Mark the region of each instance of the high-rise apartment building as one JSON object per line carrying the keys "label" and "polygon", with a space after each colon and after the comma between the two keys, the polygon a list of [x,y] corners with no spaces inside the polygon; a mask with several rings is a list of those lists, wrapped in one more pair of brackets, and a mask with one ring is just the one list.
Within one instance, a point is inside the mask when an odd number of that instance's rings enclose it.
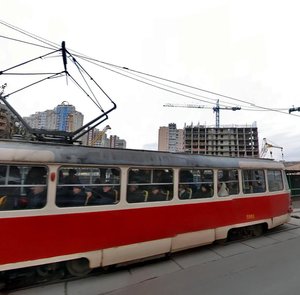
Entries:
{"label": "high-rise apartment building", "polygon": [[24,117],[24,119],[30,127],[38,129],[57,130],[61,131],[72,132],[83,126],[83,118],[84,118],[83,114],[77,111],[74,106],[69,104],[65,101],[52,110],[47,110],[43,112],[37,112],[33,114],[28,117]]}
{"label": "high-rise apartment building", "polygon": [[126,147],[126,141],[122,139],[121,140],[118,136],[114,135],[111,135],[109,139],[109,147],[112,148],[121,148],[125,149]]}
{"label": "high-rise apartment building", "polygon": [[167,128],[164,126],[159,128],[158,149],[160,151],[181,152],[183,152],[184,144],[183,137],[183,129],[177,129],[175,123],[170,123]]}
{"label": "high-rise apartment building", "polygon": [[161,151],[168,151],[169,143],[169,127],[163,126],[159,128],[158,143],[158,150]]}
{"label": "high-rise apartment building", "polygon": [[57,118],[56,125],[56,129],[59,130],[70,132],[74,131],[81,127],[83,124],[83,116],[80,112],[76,111],[76,110],[74,106],[69,104],[65,101],[64,101],[54,109]]}
{"label": "high-rise apartment building", "polygon": [[[71,105],[64,101],[52,110],[48,110],[41,112],[37,112],[27,117],[23,118],[30,127],[34,129],[40,129],[60,131],[73,132],[83,126],[83,114],[77,111],[73,105]],[[92,128],[79,139],[84,144],[92,146],[114,148],[126,148],[126,141],[115,135],[108,136],[104,133],[111,128],[107,125],[102,131],[96,128]],[[0,103],[0,137],[5,138],[9,138],[18,131],[15,125],[16,119],[12,113],[7,109],[6,105]]]}
{"label": "high-rise apartment building", "polygon": [[12,135],[14,127],[15,118],[12,114],[7,108],[6,105],[0,103],[0,137],[3,138],[10,138]]}

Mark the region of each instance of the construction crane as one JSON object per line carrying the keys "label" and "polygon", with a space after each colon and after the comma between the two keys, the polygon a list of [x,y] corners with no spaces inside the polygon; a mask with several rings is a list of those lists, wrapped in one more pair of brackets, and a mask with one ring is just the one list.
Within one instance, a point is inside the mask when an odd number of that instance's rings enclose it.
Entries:
{"label": "construction crane", "polygon": [[283,147],[269,143],[266,138],[263,138],[263,143],[262,148],[260,153],[260,157],[263,158],[265,157],[269,149],[270,153],[271,158],[273,157],[273,153],[271,149],[270,151],[271,148],[277,148],[281,150],[282,161],[283,159]]}
{"label": "construction crane", "polygon": [[[213,110],[216,114],[216,128],[220,128],[220,110],[230,110],[234,111],[241,110],[241,107],[220,107],[219,102],[219,100],[217,100],[216,105],[215,107],[212,107]],[[174,104],[168,103],[163,105],[165,107],[176,107],[195,108],[200,108],[211,109],[211,107],[204,106],[200,105],[188,104]]]}
{"label": "construction crane", "polygon": [[98,132],[92,140],[90,145],[93,146],[94,146],[97,141],[101,141],[101,140],[103,136],[106,132],[108,130],[112,128],[108,125],[106,126],[105,126],[103,130]]}
{"label": "construction crane", "polygon": [[289,108],[289,115],[292,111],[293,112],[297,111],[300,112],[300,107],[296,107],[296,109],[293,105],[293,108]]}

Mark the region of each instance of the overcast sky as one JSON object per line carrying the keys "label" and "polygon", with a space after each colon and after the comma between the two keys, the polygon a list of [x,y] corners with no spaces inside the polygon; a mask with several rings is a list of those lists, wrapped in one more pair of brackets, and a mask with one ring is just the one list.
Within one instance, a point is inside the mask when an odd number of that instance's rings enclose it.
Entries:
{"label": "overcast sky", "polygon": [[[157,147],[159,127],[174,123],[180,128],[187,124],[215,126],[215,114],[212,109],[218,98],[222,106],[242,106],[241,111],[220,110],[220,125],[251,125],[256,122],[259,132],[260,146],[264,137],[274,145],[283,146],[284,160],[300,160],[300,112],[287,113],[290,107],[300,107],[300,91],[299,82],[300,60],[299,17],[300,1],[260,1],[174,0],[112,0],[108,1],[96,0],[75,1],[1,0],[1,20],[12,25],[58,44],[65,40],[67,49],[76,51],[98,60],[160,77],[195,87],[186,89],[185,96],[175,94],[183,86],[175,83],[167,92],[91,64],[84,65],[89,73],[113,100],[118,105],[100,129],[108,124],[112,127],[108,134],[115,134],[126,140],[128,148],[146,149]],[[40,86],[9,97],[9,101],[23,116],[53,108],[63,101],[67,101],[84,114],[86,120],[90,120],[99,111],[83,96],[78,97],[71,90],[71,85],[64,79],[56,84],[51,81],[45,86]],[[6,69],[28,59],[45,54],[48,50],[0,38],[0,70]],[[0,85],[7,83],[6,94],[22,83],[20,77],[0,75]],[[36,43],[38,42],[0,24],[0,35]],[[162,107],[167,103],[204,105],[206,109]],[[273,156],[281,161],[280,149],[273,149]],[[100,103],[109,107],[106,98],[99,96]],[[165,88],[166,81],[160,81],[159,88]],[[153,78],[149,77],[145,82],[153,84]],[[56,58],[47,58],[45,62],[51,62]],[[212,92],[224,95],[216,97]],[[211,91],[202,92],[197,89]],[[21,77],[25,82],[27,77]]]}

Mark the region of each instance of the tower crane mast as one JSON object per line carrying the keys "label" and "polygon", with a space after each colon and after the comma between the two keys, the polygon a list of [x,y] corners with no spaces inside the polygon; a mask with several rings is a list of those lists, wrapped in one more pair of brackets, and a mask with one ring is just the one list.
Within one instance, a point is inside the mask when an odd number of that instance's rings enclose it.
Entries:
{"label": "tower crane mast", "polygon": [[[212,107],[213,110],[216,114],[216,128],[220,128],[220,110],[233,110],[231,111],[241,110],[241,107],[220,107],[219,102],[219,100],[218,99],[215,107]],[[211,109],[211,107],[206,106],[202,105],[188,104],[174,104],[168,103],[163,105],[165,107],[176,107],[195,108],[200,108]]]}

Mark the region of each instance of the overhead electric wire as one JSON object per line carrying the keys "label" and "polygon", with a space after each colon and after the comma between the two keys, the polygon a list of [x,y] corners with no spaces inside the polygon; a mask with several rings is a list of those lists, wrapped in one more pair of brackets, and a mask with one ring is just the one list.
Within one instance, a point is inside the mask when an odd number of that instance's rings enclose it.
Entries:
{"label": "overhead electric wire", "polygon": [[15,76],[20,75],[27,75],[31,76],[36,75],[50,75],[55,74],[54,72],[50,72],[46,73],[48,72],[43,73],[39,73],[35,72],[36,73],[32,72],[34,73],[3,73],[3,75],[17,75]]}
{"label": "overhead electric wire", "polygon": [[[297,115],[282,111],[282,109],[278,109],[261,106],[244,100],[212,91],[190,85],[172,80],[155,75],[151,74],[128,68],[129,67],[120,66],[83,55],[79,53],[73,55],[76,56],[92,63],[105,69],[134,80],[159,89],[172,93],[196,100],[205,102],[211,104],[215,104],[213,102],[193,97],[192,95],[200,97],[211,100],[215,100],[211,98],[197,94],[191,92],[158,82],[152,80],[143,76],[151,77],[155,79],[178,85],[184,87],[193,89],[213,95],[242,103],[247,105],[247,108],[245,105],[241,105],[243,110],[252,111],[269,111],[296,116],[299,117],[299,115]],[[0,20],[0,24],[4,25],[23,34],[57,49],[58,45],[55,43],[28,32],[24,30]],[[139,77],[139,79],[133,77],[123,73],[117,71],[107,67],[108,66],[123,71],[128,72],[132,75]],[[226,102],[220,101],[220,106],[233,106],[233,104]],[[169,89],[174,89],[184,93],[179,93]],[[76,53],[76,51],[72,50],[68,51]],[[161,86],[154,85],[153,82]],[[98,63],[106,65],[106,67],[102,65]],[[151,81],[152,83],[147,82],[146,81]],[[140,79],[144,79],[145,81]]]}
{"label": "overhead electric wire", "polygon": [[16,90],[6,95],[2,96],[2,98],[7,98],[13,94],[14,94],[28,88],[41,82],[50,79],[57,77],[63,74],[65,72],[61,72],[57,73],[53,75],[42,79],[34,82]]}
{"label": "overhead electric wire", "polygon": [[38,47],[46,49],[50,49],[51,50],[56,49],[52,47],[48,47],[34,43],[18,39],[9,37],[2,35],[0,35],[0,38],[6,39],[17,42],[22,43],[29,45]]}
{"label": "overhead electric wire", "polygon": [[36,60],[41,59],[54,53],[60,50],[56,50],[51,52],[38,57],[31,59],[16,65],[2,71],[0,71],[0,75],[2,74],[6,74],[5,72],[9,71],[13,69],[24,65]]}
{"label": "overhead electric wire", "polygon": [[[88,94],[88,96],[97,107],[103,112],[104,112],[104,111],[100,103],[94,93],[90,86],[86,80],[78,63],[76,62],[74,62],[74,63],[80,74],[82,78],[85,83],[86,86],[89,90],[93,97],[92,99]],[[86,90],[85,93],[87,94]]]}
{"label": "overhead electric wire", "polygon": [[[268,111],[278,112],[283,114],[287,114],[289,113],[279,110],[281,109],[277,109],[266,107],[260,106],[246,101],[229,96],[218,93],[193,86],[179,82],[161,77],[135,70],[130,69],[127,67],[123,67],[107,63],[104,63],[104,64],[121,69],[122,69],[143,75],[155,78],[155,79],[159,79],[167,82],[176,84],[182,86],[194,89],[214,95],[229,99],[240,102],[246,104],[251,107],[255,107]],[[102,63],[104,62],[99,61],[98,62]]]}
{"label": "overhead electric wire", "polygon": [[[98,66],[118,74],[148,85],[158,88],[162,90],[186,97],[199,101],[204,102],[211,104],[216,104],[216,99],[204,96],[181,89],[168,85],[140,76],[135,73],[135,75],[142,79],[173,89],[189,94],[211,100],[214,100],[214,102],[209,101],[193,97],[194,96],[187,95],[170,90],[141,80],[122,73],[102,65],[100,65],[96,62],[102,63],[106,65],[111,66],[120,70],[126,71],[129,68],[114,65],[104,62],[98,61],[95,59],[84,56],[77,56]],[[281,113],[288,114],[283,111],[287,108],[270,108],[259,106],[242,100],[234,99],[245,104],[246,105],[240,105],[242,108],[242,110],[253,111],[272,111]],[[151,76],[158,79],[164,80],[168,82],[178,84],[183,86],[188,87],[202,91],[205,91],[196,87],[185,84],[167,79],[162,78],[140,72],[139,71],[142,75]],[[236,106],[236,104],[221,101],[220,106],[224,106],[229,107]],[[214,92],[215,93],[212,94],[223,96]],[[138,71],[134,71],[132,72],[136,72]]]}
{"label": "overhead electric wire", "polygon": [[[193,95],[207,99],[214,100],[212,98],[206,97],[198,94],[192,93],[190,92],[158,82],[146,78],[135,75],[142,79],[134,78],[134,77],[130,76],[128,74],[121,73],[116,70],[95,63],[96,62],[90,61],[89,59],[86,60],[86,58],[81,58],[100,67],[131,79],[145,84],[168,92],[170,92],[181,96],[187,97],[198,101],[202,101],[210,104],[215,104],[215,101],[214,102],[208,101],[207,100],[202,100],[189,95],[187,95],[157,85],[158,85],[162,85],[166,87],[180,91]],[[145,81],[146,81],[150,81],[152,82],[158,84],[158,85],[153,84]],[[147,80],[146,81],[141,80],[141,79]]]}
{"label": "overhead electric wire", "polygon": [[[112,69],[108,67],[101,65],[100,65],[91,59],[85,56],[80,56],[76,56],[79,57],[90,63],[95,64],[95,65],[105,69],[126,77],[134,80],[162,90],[169,92],[195,100],[208,103],[214,105],[216,105],[216,99],[205,96],[187,91],[176,87],[161,83],[139,75],[134,73],[129,73],[130,75],[134,75],[140,78],[138,79],[128,75],[120,72],[115,69]],[[219,105],[222,107],[232,107],[237,105],[235,104],[234,104],[226,102],[221,102]],[[188,94],[184,94],[164,88],[165,87],[174,89]],[[152,84],[153,83],[155,83],[164,86],[164,87],[162,87]],[[117,69],[121,71],[125,71],[122,67]],[[196,98],[198,97],[207,99],[211,101],[209,101],[202,99]],[[152,83],[149,83],[141,80],[139,79],[143,79]],[[192,95],[197,96],[197,97],[189,96]],[[243,105],[242,104],[244,110],[246,110]],[[249,110],[252,110],[252,109],[249,108]],[[254,109],[253,109],[254,112],[256,110]]]}
{"label": "overhead electric wire", "polygon": [[20,33],[30,37],[36,40],[37,40],[42,43],[47,44],[47,45],[52,47],[52,49],[57,49],[61,46],[53,42],[36,35],[31,33],[16,26],[10,24],[2,20],[0,20],[0,24],[1,24],[7,27]]}
{"label": "overhead electric wire", "polygon": [[[81,58],[87,60],[92,60],[95,62],[100,63],[123,70],[133,72],[133,73],[147,76],[164,81],[182,86],[194,89],[222,97],[230,99],[250,105],[250,107],[255,107],[264,109],[266,111],[273,111],[282,113],[287,114],[278,110],[256,105],[243,100],[234,98],[230,96],[225,95],[214,92],[197,87],[182,83],[154,75],[131,69],[127,67],[118,66],[111,63],[104,62],[93,58],[89,58],[88,56],[84,55],[77,55]],[[189,95],[182,94],[175,91],[172,91],[159,86],[148,83],[132,77],[102,66],[102,67],[106,69],[135,80],[153,87],[179,95],[187,97],[196,100],[203,101],[212,104],[214,103],[208,101],[195,98]],[[7,26],[17,31],[49,45],[50,43],[57,45],[55,43],[35,35],[25,31],[17,27],[11,25],[2,21],[0,21],[2,24]],[[213,100],[213,98],[209,98],[201,95],[188,92],[184,90],[180,89],[167,85],[148,79],[152,82],[173,89],[179,90],[179,91],[198,96],[206,99]],[[228,103],[221,102],[221,106],[228,106]],[[140,78],[147,79],[139,76]]]}

